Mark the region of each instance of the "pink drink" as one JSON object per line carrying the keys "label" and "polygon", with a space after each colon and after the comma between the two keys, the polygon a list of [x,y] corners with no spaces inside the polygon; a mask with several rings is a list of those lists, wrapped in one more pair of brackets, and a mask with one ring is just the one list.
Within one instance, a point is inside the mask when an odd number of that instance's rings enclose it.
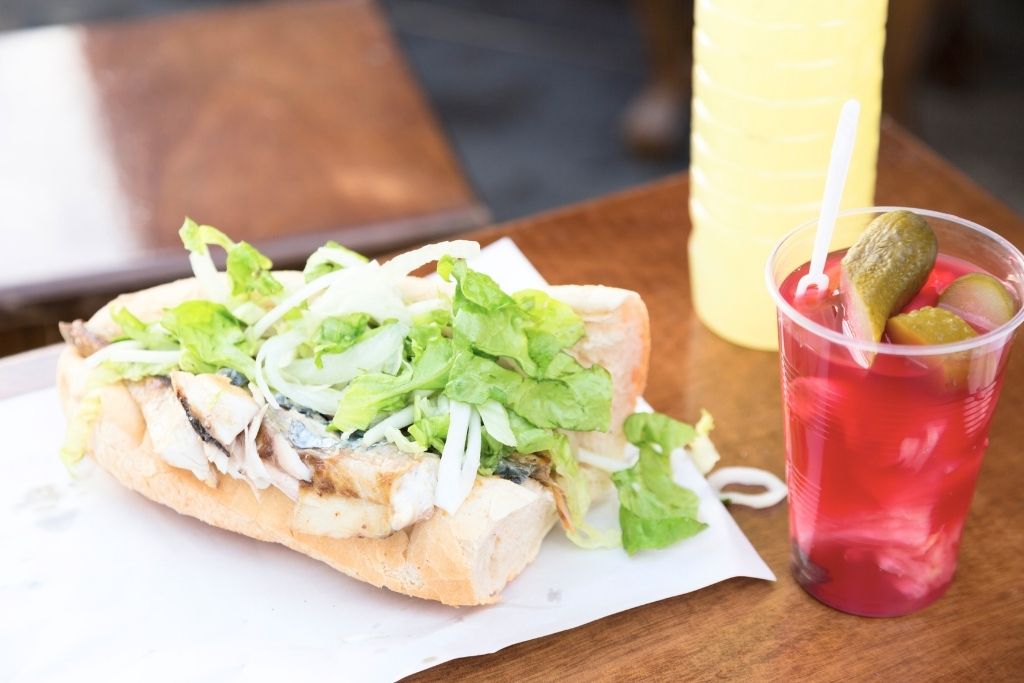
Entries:
{"label": "pink drink", "polygon": [[[985,449],[1013,331],[1000,331],[1020,323],[1021,314],[997,332],[953,345],[913,347],[863,342],[860,348],[845,342],[842,336],[843,306],[837,289],[842,251],[831,254],[827,263],[831,293],[823,298],[795,297],[796,282],[807,270],[806,263],[785,275],[776,269],[776,293],[789,307],[779,306],[780,353],[786,421],[787,477],[790,489],[790,530],[793,574],[802,587],[819,601],[843,611],[868,616],[894,616],[920,610],[941,596],[953,580],[960,538]],[[943,252],[942,232],[934,218],[928,218],[940,239],[940,256],[925,286],[903,312],[936,303],[940,292],[959,275],[987,269]],[[989,273],[1005,279],[1008,273]]]}

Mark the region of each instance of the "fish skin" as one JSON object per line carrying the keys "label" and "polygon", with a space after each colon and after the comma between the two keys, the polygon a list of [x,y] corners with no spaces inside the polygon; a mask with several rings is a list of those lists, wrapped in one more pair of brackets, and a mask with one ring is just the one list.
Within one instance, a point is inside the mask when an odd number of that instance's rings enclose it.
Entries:
{"label": "fish skin", "polygon": [[229,378],[218,374],[195,374],[179,371],[170,372],[171,382],[179,399],[188,412],[226,451],[259,412],[259,407],[249,392],[233,384]]}
{"label": "fish skin", "polygon": [[188,470],[209,486],[217,486],[217,475],[211,467],[205,451],[205,444],[190,426],[188,417],[173,390],[170,381],[165,377],[149,377],[139,381],[126,382],[127,389],[140,408],[146,421],[148,434],[155,450],[165,462],[172,466]]}

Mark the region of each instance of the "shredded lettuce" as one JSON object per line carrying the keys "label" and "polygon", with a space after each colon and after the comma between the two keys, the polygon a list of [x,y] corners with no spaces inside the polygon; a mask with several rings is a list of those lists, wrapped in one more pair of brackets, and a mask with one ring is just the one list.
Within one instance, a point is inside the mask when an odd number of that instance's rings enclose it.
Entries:
{"label": "shredded lettuce", "polygon": [[333,354],[340,353],[353,346],[360,337],[369,329],[370,317],[364,313],[352,313],[347,315],[329,317],[322,321],[310,342],[315,363],[318,368],[323,368],[322,356],[326,353]]}
{"label": "shredded lettuce", "polygon": [[400,451],[408,453],[423,453],[427,449],[415,441],[411,440],[407,437],[396,427],[388,427],[384,433],[386,440],[395,445]]}
{"label": "shredded lettuce", "polygon": [[[283,290],[283,285],[271,274],[272,262],[249,243],[242,241],[236,243],[219,230],[210,225],[200,225],[190,218],[186,218],[179,235],[185,248],[205,263],[209,261],[209,246],[219,246],[227,252],[226,268],[231,284],[231,295],[235,297],[270,296],[278,294]],[[195,274],[202,279],[201,272]],[[197,263],[193,260],[194,270]]]}
{"label": "shredded lettuce", "polygon": [[503,366],[494,360],[474,353],[464,346],[458,353],[445,392],[449,398],[478,406],[493,400],[539,427],[589,431],[598,430],[607,431],[610,423],[611,399],[611,379],[606,370],[598,366],[585,369],[566,354],[567,361],[576,365],[573,371],[567,371],[558,379],[535,379],[524,376]]}
{"label": "shredded lettuce", "polygon": [[453,360],[452,342],[444,337],[430,342],[418,359],[409,363],[396,375],[381,373],[364,374],[353,379],[343,391],[331,427],[340,431],[365,430],[377,415],[392,413],[406,406],[413,391],[442,389],[447,383]]}
{"label": "shredded lettuce", "polygon": [[361,265],[369,262],[366,257],[331,240],[317,250],[309,257],[303,270],[304,279],[307,283],[329,273],[348,267]]}
{"label": "shredded lettuce", "polygon": [[122,335],[112,341],[131,340],[139,342],[143,348],[153,350],[168,350],[178,348],[171,336],[157,323],[145,324],[134,315],[126,308],[122,307],[111,311],[111,318],[122,328]]}
{"label": "shredded lettuce", "polygon": [[447,403],[443,405],[433,403],[426,397],[417,397],[414,402],[414,422],[408,429],[409,434],[417,444],[426,449],[432,449],[438,453],[442,452],[447,435],[450,421],[450,416]]}
{"label": "shredded lettuce", "polygon": [[266,296],[278,295],[283,289],[283,285],[271,274],[272,262],[249,243],[243,241],[236,244],[228,250],[226,262],[226,269],[232,284],[232,296],[243,296],[255,293]]}
{"label": "shredded lettuce", "polygon": [[100,386],[94,386],[82,396],[69,423],[65,438],[59,453],[61,460],[69,469],[83,459],[85,453],[89,446],[94,424],[102,409]]}
{"label": "shredded lettuce", "polygon": [[585,368],[565,351],[583,336],[583,322],[570,307],[537,290],[526,290],[513,297],[504,293],[492,278],[469,269],[464,260],[445,257],[439,264],[439,274],[456,280],[456,289],[453,301],[453,338],[459,350],[445,394],[450,398],[479,406],[489,400],[495,401],[540,427],[588,431],[609,429],[612,391],[610,374],[600,366]]}
{"label": "shredded lettuce", "polygon": [[430,342],[437,340],[446,336],[446,331],[451,325],[451,316],[450,311],[443,309],[435,309],[425,313],[414,316],[412,320],[412,325],[407,335],[406,344],[406,352],[408,357],[414,360],[419,357]]}
{"label": "shredded lettuce", "polygon": [[601,530],[587,522],[586,515],[591,503],[590,489],[587,478],[573,454],[566,434],[554,430],[537,427],[513,413],[510,417],[510,423],[518,444],[516,451],[522,453],[547,452],[551,459],[558,483],[564,494],[572,528],[566,529],[567,537],[576,544],[585,548],[606,548],[619,546],[619,532],[614,529]]}
{"label": "shredded lettuce", "polygon": [[485,402],[477,407],[486,431],[495,441],[514,448],[517,444],[516,438],[511,428],[509,416],[505,408],[499,402],[491,400]]}
{"label": "shredded lettuce", "polygon": [[[567,532],[572,541],[584,547],[608,547],[620,544],[619,529],[599,530],[585,520],[590,504],[590,483],[562,430],[607,431],[611,425],[611,375],[599,366],[585,367],[568,352],[585,334],[584,322],[569,306],[536,289],[507,294],[490,276],[471,270],[464,259],[479,250],[475,243],[457,242],[427,245],[381,265],[330,241],[311,255],[303,271],[307,284],[285,295],[268,258],[246,242],[235,242],[216,228],[187,219],[179,232],[207,300],[187,301],[165,312],[159,323],[143,323],[126,309],[111,311],[123,334],[101,368],[106,378],[135,378],[179,367],[194,373],[234,370],[253,382],[270,405],[277,405],[275,395],[333,417],[331,428],[345,433],[363,429],[368,443],[385,439],[403,451],[449,453],[448,475],[439,495],[446,509],[456,510],[478,474],[489,475],[512,453],[546,453],[551,461],[553,481],[564,495]],[[628,552],[667,545],[704,528],[696,516],[696,495],[672,482],[667,453],[686,444],[701,468],[714,457],[704,443],[711,424],[707,415],[696,430],[662,416],[633,416],[627,424],[627,437],[641,449],[638,464],[612,475],[620,494],[621,542]],[[407,306],[396,283],[408,272],[439,257],[438,274],[455,284],[454,294]],[[212,245],[225,249],[227,278],[217,272],[210,254]],[[63,457],[73,461],[82,447],[75,445]],[[89,398],[83,416],[99,410]]]}
{"label": "shredded lettuce", "polygon": [[536,374],[537,368],[529,354],[529,342],[525,328],[527,319],[512,297],[502,291],[495,281],[485,274],[470,270],[464,260],[444,257],[438,271],[443,276],[450,275],[457,281],[453,303],[453,326],[455,335],[476,350],[491,356],[508,358],[516,362],[525,374],[532,376]]}
{"label": "shredded lettuce", "polygon": [[204,300],[190,300],[166,311],[160,323],[178,342],[183,350],[179,366],[188,372],[201,373],[216,372],[222,368],[229,368],[238,371],[251,381],[255,380],[256,370],[253,343],[246,337],[246,324],[234,316],[224,305]]}
{"label": "shredded lettuce", "polygon": [[584,323],[571,307],[538,290],[522,290],[512,296],[529,322],[526,331],[531,359],[537,364],[540,371],[547,376],[550,363],[557,358],[566,359],[569,355],[560,353],[563,349],[571,347],[585,335]]}
{"label": "shredded lettuce", "polygon": [[559,428],[582,431],[606,431],[610,428],[612,387],[609,372],[597,365],[585,369],[576,362],[576,369],[563,375],[559,379],[525,380],[511,403],[511,409],[540,427]]}
{"label": "shredded lettuce", "polygon": [[639,449],[639,459],[634,466],[614,473],[611,478],[617,489],[620,503],[619,519],[622,533],[622,546],[631,555],[642,550],[663,548],[699,533],[707,526],[698,519],[699,499],[695,493],[677,484],[673,479],[670,458],[671,451],[689,445],[697,435],[693,427],[658,413],[637,413],[628,417],[624,424],[625,437]]}

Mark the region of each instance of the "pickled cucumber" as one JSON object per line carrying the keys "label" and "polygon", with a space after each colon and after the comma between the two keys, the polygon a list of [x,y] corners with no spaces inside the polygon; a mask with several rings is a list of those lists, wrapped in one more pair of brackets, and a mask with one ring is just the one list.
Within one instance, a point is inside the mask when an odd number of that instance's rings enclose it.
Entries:
{"label": "pickled cucumber", "polygon": [[877,342],[881,340],[890,316],[908,303],[922,287],[934,265],[938,252],[936,236],[925,220],[912,212],[901,210],[886,213],[875,218],[842,259],[841,289],[848,325],[853,335],[861,339]]}
{"label": "pickled cucumber", "polygon": [[910,312],[894,316],[888,320],[885,330],[891,340],[898,344],[928,345],[952,343],[977,336],[977,332],[962,318],[946,309],[927,306]]}
{"label": "pickled cucumber", "polygon": [[[926,306],[908,313],[898,315],[889,319],[885,330],[892,341],[898,344],[927,345],[952,343],[975,337],[977,333],[966,321],[950,311],[940,308]],[[967,381],[970,369],[970,352],[955,352],[936,356],[927,356],[922,359],[932,370],[939,387],[948,390],[954,390],[964,386]]]}
{"label": "pickled cucumber", "polygon": [[975,328],[984,331],[989,331],[1006,323],[1016,314],[1017,306],[1011,294],[1001,282],[988,274],[977,272],[961,276],[955,280],[939,295],[938,306],[955,314],[965,320]]}

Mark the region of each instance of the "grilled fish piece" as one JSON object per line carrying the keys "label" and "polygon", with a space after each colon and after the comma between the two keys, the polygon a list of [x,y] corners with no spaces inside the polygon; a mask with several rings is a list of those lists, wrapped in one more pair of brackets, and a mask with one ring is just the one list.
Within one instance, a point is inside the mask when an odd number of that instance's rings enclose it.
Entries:
{"label": "grilled fish piece", "polygon": [[312,478],[312,471],[301,458],[287,435],[292,425],[296,425],[304,416],[294,411],[268,408],[256,438],[256,446],[261,458],[272,460],[280,470],[298,480],[309,482]]}
{"label": "grilled fish piece", "polygon": [[75,348],[84,359],[109,344],[109,340],[91,331],[83,320],[77,319],[69,323],[61,322],[57,325],[64,340]]}
{"label": "grilled fish piece", "polygon": [[299,452],[313,472],[310,488],[322,495],[336,494],[388,506],[392,528],[400,529],[430,516],[433,512],[439,460],[436,456],[404,453],[386,442],[367,447],[357,442],[346,442],[344,446],[327,451],[304,450]]}
{"label": "grilled fish piece", "polygon": [[205,435],[210,437],[227,453],[234,442],[259,411],[259,407],[249,392],[233,384],[227,377],[217,374],[202,374],[196,375],[176,370],[169,375],[175,392],[196,430],[205,441],[209,442]]}
{"label": "grilled fish piece", "polygon": [[336,494],[322,495],[308,487],[300,487],[291,522],[291,528],[297,532],[336,538],[360,537],[365,538],[383,538],[389,536],[396,530],[392,525],[390,512],[388,506]]}
{"label": "grilled fish piece", "polygon": [[164,377],[150,377],[139,381],[126,383],[129,392],[142,410],[154,449],[166,463],[172,466],[189,470],[200,480],[213,488],[217,483],[217,475],[210,466],[202,441],[189,424],[189,420],[168,379]]}

